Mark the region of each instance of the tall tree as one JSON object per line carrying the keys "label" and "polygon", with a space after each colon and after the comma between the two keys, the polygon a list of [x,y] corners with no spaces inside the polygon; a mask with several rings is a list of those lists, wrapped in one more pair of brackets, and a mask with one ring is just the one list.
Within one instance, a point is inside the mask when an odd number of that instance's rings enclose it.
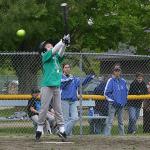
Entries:
{"label": "tall tree", "polygon": [[[72,43],[69,49],[70,51],[93,52],[103,52],[109,49],[117,49],[120,42],[137,47],[137,54],[148,54],[147,51],[150,47],[150,33],[146,32],[150,30],[150,5],[149,0],[90,0],[66,0],[69,6],[69,28],[71,35]],[[50,38],[57,40],[63,36],[63,24],[60,5],[63,0],[4,0],[0,0],[0,47],[1,51],[35,51],[39,43],[44,40]],[[35,78],[33,81],[33,78],[37,73],[40,64],[38,60],[40,58],[23,57],[19,59],[21,57],[17,56],[12,58],[13,63],[13,67],[14,67],[21,83],[20,87],[24,87],[25,90],[31,81],[37,82]],[[20,38],[16,36],[16,31],[21,28],[25,29],[27,34],[24,38]],[[93,23],[92,25],[87,24],[88,19],[92,19]],[[25,71],[23,74],[23,69],[28,73],[28,79],[25,75]],[[88,68],[90,68],[90,64],[88,61],[87,64]],[[36,67],[33,65],[36,60],[37,62]],[[24,79],[26,83],[23,82]],[[24,65],[28,62],[28,64]]]}
{"label": "tall tree", "polygon": [[[74,48],[79,51],[86,51],[91,50],[99,52],[106,51],[110,48],[116,49],[119,42],[126,43],[134,46],[138,48],[138,53],[142,53],[150,47],[150,34],[145,31],[150,28],[150,5],[149,0],[111,0],[65,0],[69,5],[69,25],[70,31],[72,35],[72,46],[69,50],[74,50]],[[40,41],[44,39],[51,38],[58,39],[62,37],[63,31],[63,23],[61,13],[60,3],[64,1],[60,0],[18,0],[0,0],[0,26],[1,24],[0,33],[0,46],[1,50],[7,50],[12,51],[18,50],[18,46],[23,40],[28,41],[26,45],[27,51],[32,50],[35,45]],[[21,28],[26,29],[27,35],[25,39],[21,39],[16,36],[16,31]],[[94,24],[90,26],[86,23],[90,17],[93,19]]]}

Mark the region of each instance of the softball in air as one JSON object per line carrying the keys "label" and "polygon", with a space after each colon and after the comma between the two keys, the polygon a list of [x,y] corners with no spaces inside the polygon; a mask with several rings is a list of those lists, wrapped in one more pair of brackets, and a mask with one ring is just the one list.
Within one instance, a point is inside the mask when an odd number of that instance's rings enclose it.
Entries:
{"label": "softball in air", "polygon": [[26,33],[27,32],[23,29],[21,29],[16,32],[16,33],[18,37],[24,37]]}

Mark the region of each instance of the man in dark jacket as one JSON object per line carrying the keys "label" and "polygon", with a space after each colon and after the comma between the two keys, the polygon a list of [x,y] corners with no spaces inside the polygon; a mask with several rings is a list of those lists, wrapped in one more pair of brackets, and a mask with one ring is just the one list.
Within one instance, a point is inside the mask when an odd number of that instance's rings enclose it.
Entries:
{"label": "man in dark jacket", "polygon": [[[106,123],[106,119],[104,118],[100,119],[91,119],[90,122],[90,133],[93,134],[104,134],[104,130]],[[94,113],[95,115],[102,116],[107,116],[108,114],[108,103],[105,99],[105,101],[96,100],[95,102]],[[103,78],[100,82],[100,84],[94,89],[93,94],[98,95],[104,95],[105,85],[106,87],[106,80],[105,82]]]}
{"label": "man in dark jacket", "polygon": [[[136,132],[136,124],[139,117],[140,111],[142,104],[143,101],[141,100],[129,100],[128,103],[128,110],[129,116],[128,131],[129,134],[135,134]],[[143,74],[139,72],[136,75],[136,79],[132,82],[130,86],[129,93],[131,95],[141,95],[146,94],[148,93],[146,83],[142,80],[144,80]]]}

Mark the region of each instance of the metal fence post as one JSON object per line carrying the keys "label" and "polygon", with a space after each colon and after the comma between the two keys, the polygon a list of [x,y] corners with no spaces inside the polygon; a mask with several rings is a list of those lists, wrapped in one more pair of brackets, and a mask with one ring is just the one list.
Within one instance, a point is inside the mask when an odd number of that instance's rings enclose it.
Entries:
{"label": "metal fence post", "polygon": [[[80,101],[79,99],[80,107],[79,105],[80,109],[79,113],[80,111],[79,115],[81,116],[79,116],[80,124],[80,136],[81,138],[83,134],[83,130],[82,119],[82,112],[83,114],[82,107],[82,82],[80,82],[80,91],[79,89],[80,93]],[[83,62],[82,56],[82,52],[80,55],[80,62],[79,66],[81,73],[82,71],[82,62],[83,64],[82,60]]]}

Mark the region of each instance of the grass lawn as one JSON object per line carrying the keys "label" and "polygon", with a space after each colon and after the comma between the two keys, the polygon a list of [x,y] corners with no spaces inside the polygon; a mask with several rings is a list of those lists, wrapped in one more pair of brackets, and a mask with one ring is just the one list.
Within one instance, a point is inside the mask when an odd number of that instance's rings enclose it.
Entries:
{"label": "grass lawn", "polygon": [[[34,128],[30,127],[10,127],[12,128],[6,127],[8,128],[2,127],[4,128],[0,128],[0,134],[7,134],[5,135],[12,134],[33,134],[34,132]],[[83,126],[83,130],[82,130],[84,135],[89,135],[90,133],[90,127],[88,126]],[[80,135],[80,126],[75,126],[75,128],[73,130],[73,135]],[[118,135],[118,126],[116,125],[114,125],[112,129],[112,135]],[[138,128],[137,135],[143,135],[143,130],[142,125],[139,125]],[[125,131],[127,130],[127,126],[125,126]]]}
{"label": "grass lawn", "polygon": [[5,108],[0,109],[0,117],[8,117],[14,114],[14,112],[21,111],[26,111],[26,107],[10,107],[12,108],[8,107],[10,108],[5,107],[7,108],[3,107]]}

